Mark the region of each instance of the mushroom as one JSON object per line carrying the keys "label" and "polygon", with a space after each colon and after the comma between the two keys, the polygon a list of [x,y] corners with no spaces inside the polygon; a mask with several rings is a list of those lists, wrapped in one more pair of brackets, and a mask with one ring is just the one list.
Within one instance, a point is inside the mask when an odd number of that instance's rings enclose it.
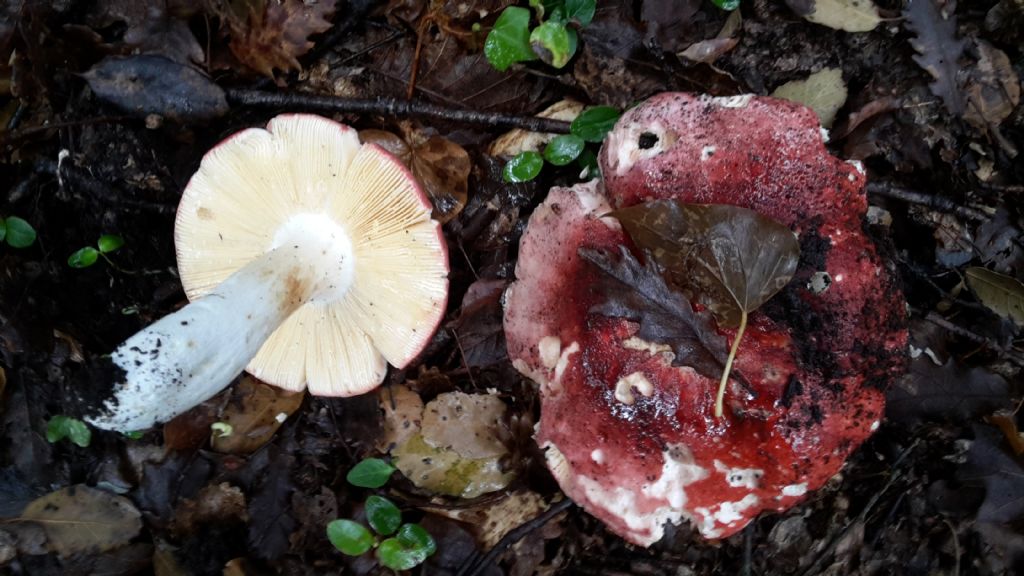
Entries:
{"label": "mushroom", "polygon": [[[902,295],[861,226],[867,208],[861,168],[829,156],[814,112],[794,103],[758,97],[715,98],[663,93],[624,114],[606,141],[599,158],[605,183],[554,189],[532,216],[521,242],[515,282],[506,294],[504,319],[509,355],[517,369],[539,383],[542,402],[537,439],[546,452],[549,467],[567,495],[627,540],[646,547],[662,538],[665,523],[689,520],[705,538],[723,538],[738,532],[762,510],[787,510],[838,472],[849,454],[878,427],[884,408],[883,384],[902,370],[906,338]],[[794,279],[771,303],[753,313],[735,363],[755,394],[734,383],[725,417],[713,417],[717,381],[688,366],[675,366],[672,343],[642,340],[637,322],[600,313],[599,269],[580,254],[596,249],[625,258],[630,244],[618,221],[608,215],[613,209],[668,197],[692,203],[737,205],[763,213],[797,232],[802,256]],[[832,279],[828,288],[811,281],[823,273]],[[735,337],[735,330],[714,327],[726,340]]]}
{"label": "mushroom", "polygon": [[423,350],[446,309],[448,265],[445,241],[438,224],[430,219],[431,205],[409,172],[396,159],[376,145],[360,143],[355,130],[319,116],[297,114],[277,116],[263,129],[248,129],[235,134],[207,153],[182,195],[174,228],[180,278],[191,303],[129,338],[111,354],[106,371],[113,376],[85,420],[100,428],[124,431],[143,429],[176,416],[221,391],[244,369],[263,381],[292,391],[307,388],[315,395],[348,396],[367,392],[382,383],[387,363],[403,368]]}

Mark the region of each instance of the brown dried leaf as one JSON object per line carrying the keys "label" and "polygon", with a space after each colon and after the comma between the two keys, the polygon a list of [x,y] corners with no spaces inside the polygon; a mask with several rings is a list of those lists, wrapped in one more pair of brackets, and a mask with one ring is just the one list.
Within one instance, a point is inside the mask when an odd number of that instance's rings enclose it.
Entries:
{"label": "brown dried leaf", "polygon": [[699,205],[670,200],[659,200],[621,209],[612,213],[622,224],[638,247],[648,252],[677,285],[691,292],[693,298],[705,305],[723,326],[735,327],[740,324],[741,314],[752,312],[783,288],[794,275],[799,259],[799,245],[796,235],[785,226],[752,210],[730,205]]}
{"label": "brown dried leaf", "polygon": [[105,28],[117,22],[123,22],[126,27],[123,34],[123,43],[137,53],[156,53],[183,64],[203,62],[204,51],[188,26],[187,18],[200,8],[201,0],[173,0],[157,2],[134,0],[102,0],[94,5],[86,21],[95,29]]}
{"label": "brown dried leaf", "polygon": [[968,286],[973,290],[983,304],[997,314],[1011,319],[1019,326],[1024,326],[1024,284],[1015,278],[979,267],[970,267],[965,272]]}
{"label": "brown dried leaf", "polygon": [[1015,414],[1008,410],[1001,410],[986,418],[987,421],[1000,429],[1012,449],[1017,456],[1024,455],[1024,433],[1020,432],[1016,420]]}
{"label": "brown dried leaf", "polygon": [[941,98],[949,111],[958,116],[963,115],[965,108],[963,97],[957,84],[958,63],[965,47],[964,40],[957,38],[956,18],[952,13],[945,18],[934,0],[910,0],[903,13],[908,29],[915,34],[916,38],[911,40],[911,44],[918,53],[913,59],[935,79],[930,85],[932,93]]}
{"label": "brown dried leaf", "polygon": [[975,39],[978,56],[977,66],[971,69],[965,87],[967,102],[964,119],[980,130],[986,130],[988,126],[999,124],[1008,117],[1020,101],[1021,91],[1020,80],[1005,52],[1000,50],[984,40]]}
{"label": "brown dried leaf", "polygon": [[245,496],[239,488],[232,486],[226,482],[214,485],[208,485],[201,490],[195,499],[185,499],[179,503],[175,510],[174,525],[174,533],[181,535],[187,535],[196,532],[201,525],[214,523],[221,524],[236,522],[244,522],[248,520]]}
{"label": "brown dried leaf", "polygon": [[461,352],[468,367],[484,367],[491,366],[507,359],[507,351],[503,325],[503,309],[501,303],[501,297],[509,283],[507,280],[476,280],[469,288],[463,299],[458,318],[451,326],[456,335]]}
{"label": "brown dried leaf", "polygon": [[227,406],[220,416],[220,421],[225,422],[231,426],[233,432],[225,437],[215,433],[211,439],[211,448],[217,452],[235,454],[250,454],[268,442],[284,421],[300,407],[305,393],[296,393],[280,389],[261,382],[245,373],[231,392],[231,398]]}
{"label": "brown dried leaf", "polygon": [[126,544],[140,532],[142,525],[140,512],[126,498],[83,485],[74,485],[48,494],[35,500],[22,512],[21,519],[34,522],[42,526],[48,537],[48,549],[63,556],[79,553],[105,552]]}
{"label": "brown dried leaf", "polygon": [[234,55],[244,64],[263,75],[273,78],[275,69],[283,72],[302,69],[298,59],[315,45],[308,38],[331,28],[330,18],[334,14],[337,0],[253,0],[245,3],[232,3],[232,7],[220,9],[219,13],[226,22],[231,36],[230,47]]}
{"label": "brown dried leaf", "polygon": [[422,420],[424,404],[419,395],[404,385],[400,384],[381,388],[378,393],[381,409],[384,415],[383,424],[384,431],[377,444],[377,449],[382,452],[388,452],[419,432]]}
{"label": "brown dried leaf", "polygon": [[818,116],[822,126],[826,128],[831,128],[837,112],[845,104],[847,96],[847,88],[843,80],[842,71],[838,68],[825,68],[801,80],[795,80],[784,84],[775,89],[771,96],[800,103],[812,109]]}
{"label": "brown dried leaf", "polygon": [[506,441],[509,435],[506,420],[506,405],[495,395],[468,394],[461,392],[451,392],[440,395],[426,406],[423,413],[422,432],[424,441],[431,446],[455,451],[460,457],[474,459],[500,457],[508,452]]}
{"label": "brown dried leaf", "polygon": [[711,64],[720,57],[734,48],[738,43],[738,38],[714,38],[694,43],[677,55],[681,57],[696,62]]}
{"label": "brown dried leaf", "polygon": [[446,223],[456,217],[463,209],[468,198],[468,179],[472,166],[468,153],[459,145],[441,136],[433,136],[412,147],[411,171],[426,191],[433,204],[433,218],[442,224]]}

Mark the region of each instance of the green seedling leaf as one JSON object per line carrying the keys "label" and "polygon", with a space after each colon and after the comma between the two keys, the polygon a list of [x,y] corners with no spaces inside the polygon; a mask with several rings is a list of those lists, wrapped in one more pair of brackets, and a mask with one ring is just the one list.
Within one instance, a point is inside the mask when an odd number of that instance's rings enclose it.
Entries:
{"label": "green seedling leaf", "polygon": [[401,524],[401,511],[389,500],[380,496],[373,495],[367,498],[365,505],[366,516],[371,528],[379,534],[386,536],[395,532]]}
{"label": "green seedling leaf", "polygon": [[11,216],[6,219],[6,227],[5,240],[11,247],[18,248],[25,248],[33,244],[37,237],[36,232],[28,222],[21,218],[15,216]]}
{"label": "green seedling leaf", "polygon": [[570,132],[588,142],[602,142],[622,114],[618,109],[610,106],[596,106],[585,110],[571,123]]}
{"label": "green seedling leaf", "polygon": [[144,437],[145,431],[130,431],[125,433],[124,431],[123,436],[131,440],[138,440]]}
{"label": "green seedling leaf", "polygon": [[420,549],[425,550],[428,556],[432,555],[436,550],[436,545],[434,539],[421,525],[410,523],[402,526],[396,537],[404,545],[412,549]]}
{"label": "green seedling leaf", "polygon": [[354,556],[362,555],[371,549],[374,543],[374,538],[372,534],[367,528],[356,522],[345,519],[339,519],[331,522],[327,525],[327,535],[329,540],[338,550],[347,555]]}
{"label": "green seedling leaf", "polygon": [[560,166],[567,165],[581,154],[585,146],[585,142],[577,136],[570,134],[558,136],[551,140],[544,149],[544,158],[553,165]]}
{"label": "green seedling leaf", "polygon": [[505,182],[518,183],[529,181],[537,177],[543,166],[544,162],[543,157],[539,153],[532,151],[524,151],[513,158],[506,164],[503,170],[503,178]]}
{"label": "green seedling leaf", "polygon": [[384,540],[377,549],[377,558],[383,566],[396,570],[408,570],[420,564],[436,550],[436,546],[431,536],[420,526],[413,524],[408,524],[403,526],[396,537]]}
{"label": "green seedling leaf", "polygon": [[530,45],[530,33],[529,28],[530,12],[527,8],[515,7],[508,7],[501,14],[485,40],[484,47],[484,54],[493,67],[499,71],[505,71],[513,63],[537,59]]}
{"label": "green seedling leaf", "polygon": [[233,432],[233,426],[226,422],[215,422],[210,425],[212,435],[216,438],[223,438],[231,436]]}
{"label": "green seedling leaf", "polygon": [[380,488],[386,483],[396,468],[383,460],[375,458],[368,458],[360,462],[350,470],[346,477],[347,481],[354,486],[365,488]]}
{"label": "green seedling leaf", "polygon": [[84,448],[89,446],[91,439],[91,432],[85,423],[80,420],[66,416],[59,415],[51,418],[47,424],[46,437],[48,442],[54,443],[66,438],[70,439],[74,444]]}
{"label": "green seedling leaf", "polygon": [[95,264],[99,256],[99,252],[95,247],[87,246],[76,251],[70,255],[67,262],[70,267],[77,268],[85,268]]}
{"label": "green seedling leaf", "polygon": [[124,240],[121,236],[112,234],[105,234],[100,237],[97,244],[100,253],[107,254],[111,253],[121,248],[124,244]]}
{"label": "green seedling leaf", "polygon": [[740,4],[740,0],[712,0],[712,3],[719,8],[726,11],[733,11],[737,9]]}
{"label": "green seedling leaf", "polygon": [[748,314],[759,307],[788,284],[796,270],[800,252],[797,237],[788,227],[749,209],[725,205],[695,205],[673,200],[659,200],[619,210],[614,213],[637,246],[648,251],[656,262],[664,268],[671,279],[712,312],[722,327],[738,328],[722,375],[714,415],[721,418],[725,386],[747,323]]}
{"label": "green seedling leaf", "polygon": [[965,272],[968,285],[982,303],[998,315],[1012,319],[1018,325],[1024,325],[1024,284],[1015,278],[980,267],[970,267]]}
{"label": "green seedling leaf", "polygon": [[556,68],[563,68],[574,54],[576,48],[575,33],[560,22],[549,20],[534,29],[528,38],[533,52],[546,63]]}
{"label": "green seedling leaf", "polygon": [[[596,9],[596,0],[566,0],[564,6],[566,16],[570,21],[574,21],[583,26],[589,25],[593,19]],[[740,0],[735,0],[737,4]]]}

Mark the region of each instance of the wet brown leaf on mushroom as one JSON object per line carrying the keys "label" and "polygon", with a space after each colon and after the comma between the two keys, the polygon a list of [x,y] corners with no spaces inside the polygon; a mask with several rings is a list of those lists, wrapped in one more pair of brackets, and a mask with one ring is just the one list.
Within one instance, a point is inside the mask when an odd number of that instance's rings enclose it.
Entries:
{"label": "wet brown leaf on mushroom", "polygon": [[714,314],[720,326],[737,329],[720,382],[715,411],[716,417],[722,417],[724,393],[734,359],[746,328],[748,315],[785,287],[796,272],[800,250],[796,235],[785,226],[752,210],[735,206],[689,204],[674,200],[659,200],[618,210],[614,213],[637,245],[649,251],[655,262],[664,267],[669,277]]}

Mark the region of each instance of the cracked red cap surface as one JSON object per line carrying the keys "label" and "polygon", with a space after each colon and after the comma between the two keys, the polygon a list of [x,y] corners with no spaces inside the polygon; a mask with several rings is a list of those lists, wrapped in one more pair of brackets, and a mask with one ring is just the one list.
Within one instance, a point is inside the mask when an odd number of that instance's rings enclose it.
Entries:
{"label": "cracked red cap surface", "polygon": [[[554,189],[532,216],[522,240],[515,282],[506,296],[505,323],[509,355],[516,367],[541,385],[542,415],[537,437],[564,492],[630,542],[648,546],[662,537],[665,523],[689,520],[706,538],[722,538],[738,532],[762,510],[785,510],[838,472],[849,454],[878,427],[884,408],[883,384],[902,370],[906,338],[902,295],[861,227],[866,208],[861,169],[828,155],[816,116],[807,108],[777,99],[752,97],[712,98],[675,93],[659,95],[626,113],[606,140],[600,159],[605,183]],[[577,254],[580,247],[615,251],[628,241],[617,221],[604,215],[616,208],[665,197],[710,204],[731,204],[753,209],[791,227],[801,242],[801,262],[790,285],[752,316],[735,365],[757,392],[755,399],[734,387],[723,419],[712,416],[717,382],[687,367],[672,366],[672,353],[666,343],[639,340],[637,323],[590,312],[602,296],[591,289],[600,273]],[[719,329],[731,342],[733,330]]]}

